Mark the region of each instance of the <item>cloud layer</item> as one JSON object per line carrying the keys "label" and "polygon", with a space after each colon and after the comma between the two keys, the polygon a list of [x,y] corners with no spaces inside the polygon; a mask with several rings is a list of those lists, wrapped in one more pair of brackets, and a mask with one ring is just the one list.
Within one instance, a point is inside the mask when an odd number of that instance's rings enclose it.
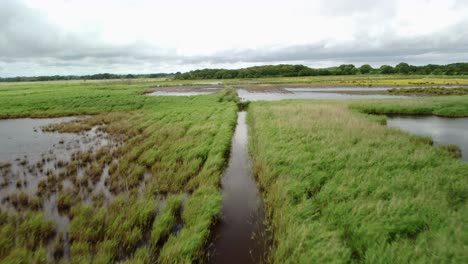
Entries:
{"label": "cloud layer", "polygon": [[258,1],[253,4],[243,0],[223,5],[219,1],[201,0],[195,5],[190,1],[176,1],[172,4],[156,1],[102,1],[98,6],[87,0],[40,0],[2,0],[0,4],[0,77],[23,75],[88,74],[102,72],[127,73],[174,72],[209,67],[222,67],[233,68],[263,64],[286,63],[301,63],[315,67],[327,66],[343,63],[370,63],[376,66],[383,64],[393,64],[403,61],[418,64],[468,61],[468,19],[464,15],[468,10],[467,1],[389,1],[347,1],[343,0],[309,1]]}

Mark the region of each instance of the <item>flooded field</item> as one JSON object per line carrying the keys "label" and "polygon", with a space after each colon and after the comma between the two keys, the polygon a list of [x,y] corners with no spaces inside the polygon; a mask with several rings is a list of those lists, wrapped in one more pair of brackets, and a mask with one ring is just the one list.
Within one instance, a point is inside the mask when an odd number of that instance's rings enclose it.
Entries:
{"label": "flooded field", "polygon": [[261,198],[255,181],[252,175],[247,145],[248,141],[248,128],[246,122],[246,112],[240,112],[238,118],[237,126],[232,141],[232,146],[229,164],[222,182],[223,199],[221,220],[217,225],[215,231],[215,240],[209,263],[260,263],[263,259],[267,247],[264,223],[264,215]]}
{"label": "flooded field", "polygon": [[320,90],[312,91],[313,88],[290,88],[285,90],[285,92],[267,92],[263,91],[259,92],[255,92],[244,89],[237,89],[237,92],[242,101],[272,101],[290,99],[376,99],[399,98],[404,98],[408,96],[381,95],[383,94],[348,94],[336,92],[322,92],[327,90],[324,89]]}
{"label": "flooded field", "polygon": [[93,194],[109,196],[109,192],[104,182],[108,171],[100,173],[95,185],[86,187],[87,191],[79,190],[87,166],[82,165],[70,166],[77,155],[91,155],[99,148],[112,146],[108,136],[95,127],[88,131],[78,134],[68,133],[46,132],[49,126],[78,119],[75,118],[32,119],[20,119],[0,120],[0,177],[1,185],[0,197],[1,201],[0,210],[20,214],[23,210],[30,209],[43,212],[46,217],[55,223],[58,232],[63,235],[65,249],[69,251],[68,234],[70,219],[66,212],[68,208],[64,199],[73,197],[84,202],[89,201]]}
{"label": "flooded field", "polygon": [[468,118],[448,118],[433,116],[396,116],[387,118],[387,125],[393,127],[397,127],[403,130],[414,134],[432,137],[436,144],[453,144],[458,146],[462,153],[462,160],[468,161]]}
{"label": "flooded field", "polygon": [[[239,97],[243,101],[272,101],[288,99],[375,99],[398,98],[403,98],[409,96],[403,96],[383,94],[372,94],[372,92],[384,92],[391,88],[387,87],[374,87],[370,88],[356,87],[344,87],[322,88],[307,88],[282,88],[260,89],[244,89],[242,88],[236,89]],[[146,95],[155,96],[189,96],[211,94],[219,90],[219,88],[205,88],[183,87],[174,87],[172,88],[166,88],[163,90],[156,90],[149,93]],[[351,93],[361,92],[361,94],[351,94]]]}

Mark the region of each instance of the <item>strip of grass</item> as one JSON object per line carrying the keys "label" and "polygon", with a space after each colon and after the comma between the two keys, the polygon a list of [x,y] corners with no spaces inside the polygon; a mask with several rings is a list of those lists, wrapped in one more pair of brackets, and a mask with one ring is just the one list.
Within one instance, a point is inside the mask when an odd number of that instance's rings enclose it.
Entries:
{"label": "strip of grass", "polygon": [[451,117],[464,117],[468,116],[468,95],[462,96],[427,97],[421,98],[402,99],[380,100],[368,100],[354,101],[349,104],[352,109],[369,114],[385,114],[418,115],[433,115]]}
{"label": "strip of grass", "polygon": [[411,95],[467,95],[468,93],[468,88],[441,88],[436,87],[432,88],[394,88],[387,91],[392,94]]}
{"label": "strip of grass", "polygon": [[302,101],[288,101],[274,103],[258,102],[250,104],[248,119],[251,131],[250,142],[254,171],[262,190],[268,217],[273,232],[274,246],[270,257],[272,263],[463,263],[468,261],[466,238],[467,230],[464,224],[468,207],[468,164],[452,158],[448,152],[433,147],[425,141],[395,129],[383,126],[349,110],[346,105],[317,103]]}

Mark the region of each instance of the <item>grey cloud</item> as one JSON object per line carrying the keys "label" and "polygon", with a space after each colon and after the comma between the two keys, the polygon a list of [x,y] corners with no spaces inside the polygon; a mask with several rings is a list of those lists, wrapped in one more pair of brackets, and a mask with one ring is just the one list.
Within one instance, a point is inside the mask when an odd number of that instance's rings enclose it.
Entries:
{"label": "grey cloud", "polygon": [[[288,63],[299,62],[312,66],[325,62],[368,63],[378,64],[405,61],[416,64],[437,63],[445,63],[468,60],[468,18],[460,23],[435,34],[409,37],[402,37],[395,33],[390,32],[385,36],[374,40],[364,31],[355,36],[355,40],[347,43],[334,43],[326,40],[309,44],[272,48],[227,50],[210,55],[179,56],[175,51],[163,50],[141,42],[120,46],[93,40],[98,39],[93,34],[84,36],[65,32],[47,21],[47,16],[27,7],[19,1],[9,0],[1,0],[0,5],[0,76],[70,74],[87,74],[101,72],[123,73],[168,72],[219,65],[231,67],[248,64]],[[390,1],[362,1],[357,5],[345,5],[352,1],[327,0],[324,11],[334,13],[346,12],[359,13],[362,9],[393,13]],[[381,10],[388,5],[388,10]]]}
{"label": "grey cloud", "polygon": [[468,18],[460,23],[435,34],[410,37],[401,37],[395,34],[384,37],[377,40],[370,38],[363,34],[355,40],[351,42],[334,45],[327,41],[324,41],[312,44],[291,46],[274,49],[267,49],[257,50],[253,49],[224,51],[213,56],[185,58],[185,61],[192,63],[200,62],[223,63],[250,62],[258,63],[267,62],[307,61],[311,62],[316,61],[331,60],[340,61],[359,61],[374,60],[379,58],[382,60],[390,58],[401,59],[408,58],[421,59],[432,54],[456,54],[460,55],[458,61],[466,61],[468,58],[468,32],[464,29],[468,28]]}

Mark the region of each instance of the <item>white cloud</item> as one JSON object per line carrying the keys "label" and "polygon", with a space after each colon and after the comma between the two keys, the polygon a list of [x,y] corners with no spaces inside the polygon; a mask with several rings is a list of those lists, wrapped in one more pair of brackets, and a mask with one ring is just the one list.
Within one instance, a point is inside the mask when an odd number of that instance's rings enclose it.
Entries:
{"label": "white cloud", "polygon": [[468,6],[464,0],[365,0],[361,1],[343,0],[292,0],[288,1],[266,0],[242,0],[232,1],[200,0],[196,1],[184,0],[163,1],[141,0],[1,0],[0,5],[0,76],[56,74],[86,74],[106,71],[119,73],[134,72],[168,72],[207,67],[225,67],[234,68],[256,64],[300,62],[312,66],[322,66],[334,63],[396,63],[403,60],[416,64],[464,61],[468,60],[468,36],[465,32],[468,27]]}

